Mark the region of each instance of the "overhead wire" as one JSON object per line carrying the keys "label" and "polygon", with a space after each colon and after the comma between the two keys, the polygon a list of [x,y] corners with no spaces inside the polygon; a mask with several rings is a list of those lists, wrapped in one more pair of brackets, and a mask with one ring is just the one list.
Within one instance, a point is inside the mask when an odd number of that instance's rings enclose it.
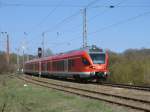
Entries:
{"label": "overhead wire", "polygon": [[97,30],[93,32],[89,33],[89,35],[93,35],[94,34],[105,30],[111,28],[115,26],[120,26],[118,25],[124,24],[128,22],[132,21],[139,18],[150,14],[150,11],[148,11],[143,13],[142,13],[132,17],[126,19],[115,23],[109,25],[99,29],[100,30]]}
{"label": "overhead wire", "polygon": [[[58,28],[64,23],[68,21],[72,20],[72,18],[78,15],[79,13],[80,15],[80,10],[78,10],[78,11],[69,16],[65,18],[57,24],[52,28],[44,31],[44,33],[47,33],[52,31],[56,29],[57,28]],[[84,8],[88,8],[96,2],[100,0],[95,0],[91,2],[84,6]],[[63,44],[65,43],[64,41]],[[61,41],[61,43],[62,43],[62,42]],[[67,42],[67,44],[68,44],[68,43]]]}
{"label": "overhead wire", "polygon": [[[124,2],[126,1],[122,0],[120,2],[114,5],[108,5],[107,8],[108,9],[106,9],[100,13],[92,17],[88,20],[87,19],[87,23],[90,23],[91,22],[99,16],[104,14],[109,11],[111,11],[109,10],[123,3]],[[75,28],[77,28],[75,27],[80,28],[81,25],[82,27],[82,23],[80,24],[75,26],[69,29],[73,29],[74,30],[69,30],[69,32],[74,31]],[[113,6],[113,7],[112,8],[112,6]]]}
{"label": "overhead wire", "polygon": [[49,17],[51,15],[55,12],[58,7],[62,4],[64,0],[60,0],[60,2],[51,10],[50,11],[39,23],[35,25],[36,26],[32,28],[32,30],[42,25]]}
{"label": "overhead wire", "polygon": [[[127,8],[140,8],[138,7],[142,8],[140,7],[150,8],[150,5],[119,5],[114,7]],[[111,6],[103,5],[99,5],[91,7],[94,8],[100,8],[105,7],[109,7]]]}
{"label": "overhead wire", "polygon": [[45,30],[44,32],[47,33],[52,31],[56,29],[57,28],[58,28],[64,23],[70,20],[74,17],[78,15],[80,11],[76,11],[78,12],[74,13],[71,15],[65,18],[61,21],[55,25],[55,26],[50,29]]}
{"label": "overhead wire", "polygon": [[[64,19],[60,22],[54,27],[50,30],[43,31],[46,33],[50,32],[54,29],[59,27],[59,26],[73,17],[79,14],[80,14],[80,10],[78,11],[75,13],[74,13],[70,16],[68,16],[68,17]],[[97,1],[100,1],[98,0],[93,0],[95,1],[93,1],[89,3],[85,6],[83,7],[86,8],[88,9],[91,5],[95,4]],[[58,43],[61,44],[66,44],[66,42],[60,42],[62,43]],[[73,39],[72,38],[72,40],[73,40]],[[68,45],[68,42],[67,43]],[[57,43],[57,45],[58,45],[58,44]]]}
{"label": "overhead wire", "polygon": [[95,0],[87,4],[84,8],[88,9],[90,7],[92,7],[90,6],[94,4],[98,1],[100,0]]}
{"label": "overhead wire", "polygon": [[[80,37],[77,38],[77,37],[69,39],[68,41],[72,41],[75,40],[80,39],[81,35]],[[67,43],[68,45],[68,42],[63,42],[59,43],[60,44],[66,44]],[[96,0],[92,2],[90,3],[92,4],[94,3],[98,0]],[[123,1],[123,0],[117,4],[118,5],[122,3]],[[87,8],[89,8],[90,4],[89,6],[90,2],[86,7]],[[81,23],[80,26],[82,25]],[[104,13],[104,12],[103,11],[103,13]],[[78,26],[79,26],[79,25],[78,24]],[[57,44],[57,45],[58,45],[58,44]]]}
{"label": "overhead wire", "polygon": [[[122,0],[120,2],[114,5],[110,5],[109,4],[109,9],[104,10],[103,12],[92,17],[87,21],[90,22],[96,18],[97,16],[102,15],[109,11],[111,9],[112,9],[110,6],[114,6],[115,7],[125,2],[126,1]],[[72,38],[68,41],[77,40],[77,37],[73,38]],[[82,24],[79,25],[75,26],[79,28]],[[74,27],[72,28],[70,29],[72,29],[76,28]],[[78,37],[79,40],[81,37]],[[63,43],[65,43],[64,41]],[[79,34],[80,34],[80,33],[79,32]]]}
{"label": "overhead wire", "polygon": [[[15,6],[20,7],[56,7],[58,5],[52,5],[48,4],[46,5],[42,4],[44,5],[34,4],[2,4],[2,6],[9,7],[17,7]],[[58,7],[84,7],[81,5],[61,5]]]}
{"label": "overhead wire", "polygon": [[108,5],[107,7],[109,8],[106,9],[101,13],[94,16],[90,18],[88,22],[90,22],[100,15],[102,15],[109,11],[111,10],[109,9],[112,9],[116,7],[125,2],[125,0],[121,0],[119,3],[112,5]]}
{"label": "overhead wire", "polygon": [[[146,12],[145,12],[132,17],[126,19],[115,23],[113,23],[109,25],[99,29],[100,30],[98,30],[87,34],[89,35],[93,35],[100,32],[111,28],[114,27],[121,25],[134,20],[144,16],[146,16],[150,14],[150,11]],[[74,40],[77,40],[81,38],[81,35],[80,37],[76,37],[69,40],[66,42],[62,42],[62,44],[64,44],[68,43],[68,41],[70,41],[74,42]]]}
{"label": "overhead wire", "polygon": [[[69,16],[65,18],[57,24],[52,28],[45,31],[43,31],[47,33],[52,31],[59,27],[64,23],[70,20],[72,20],[70,19],[78,15],[78,13],[79,15],[81,10],[78,10],[78,11]],[[95,0],[87,4],[84,8],[88,8],[92,5],[98,1],[99,0]]]}
{"label": "overhead wire", "polygon": [[[57,5],[52,4],[54,5],[50,4],[30,4],[16,3],[12,3],[2,2],[1,0],[0,5],[0,6],[7,7],[12,7],[10,6],[15,7],[57,7]],[[116,7],[150,7],[150,5],[119,5]],[[66,5],[59,5],[59,7],[79,7],[82,8],[86,6],[84,5],[78,5],[72,4],[68,4]],[[98,8],[107,7],[111,7],[107,5],[95,5],[97,6],[93,6],[89,8]],[[97,0],[93,1],[89,4],[94,4]],[[89,6],[91,5],[87,5],[87,7]]]}
{"label": "overhead wire", "polygon": [[[116,23],[114,23],[105,27],[99,29],[99,30],[89,33],[89,35],[93,35],[94,34],[110,28],[116,26],[123,24],[129,21],[131,21],[138,18],[149,14],[150,12],[146,12],[141,14],[140,14],[134,17],[129,18],[125,20],[120,21]],[[49,32],[53,30],[54,27],[54,29],[57,28],[64,23],[70,20],[72,20],[70,19],[77,15],[77,13],[75,13],[70,16],[64,19],[55,26],[51,29],[50,30],[46,30],[45,32]],[[135,5],[119,5],[114,7],[150,7],[147,5],[137,5],[139,6]],[[51,11],[38,25],[42,24],[44,20],[46,20],[45,18],[48,18],[50,13],[51,13]],[[90,7],[90,4],[94,4],[97,0],[93,0],[95,1],[89,2],[91,3],[86,6],[87,8]],[[110,6],[104,6],[100,5],[102,6],[94,6],[90,8],[108,7]],[[1,7],[3,5],[9,6],[10,5],[10,6],[14,4],[9,4],[8,3],[6,4],[1,3]],[[13,5],[16,6],[23,6],[23,3],[22,5],[20,4],[15,4]],[[71,6],[70,4],[70,7],[75,7],[74,6],[76,7],[75,5],[73,6],[73,5]],[[40,5],[35,5],[36,6],[40,7]],[[30,5],[30,6],[34,6],[34,5]],[[46,5],[45,4],[44,8],[46,6]],[[47,5],[48,8],[50,5],[49,6]],[[61,7],[61,5],[58,6]],[[55,9],[56,11],[55,7],[53,10]],[[57,4],[56,6],[58,7]],[[80,12],[79,10],[78,13]],[[65,7],[67,7],[66,5]],[[83,7],[82,5],[81,7]],[[72,40],[71,38],[70,40]],[[93,18],[94,20],[94,17]]]}
{"label": "overhead wire", "polygon": [[[41,25],[43,22],[44,21],[57,9],[55,8],[61,7],[61,3],[63,2],[59,3],[60,4],[55,6],[53,5],[48,5],[34,4],[28,4],[14,3],[10,3],[2,2],[1,5],[6,6],[17,6],[32,7],[48,7],[52,6],[50,7],[54,6],[54,9],[51,11],[49,13],[38,25],[37,23],[37,26]],[[76,16],[80,13],[80,10],[75,13],[65,18],[60,22],[57,24],[52,28],[45,31],[44,30],[45,33],[53,31],[54,29],[60,27],[60,25],[66,22],[70,19],[71,21],[71,17],[72,18]],[[85,6],[74,5],[70,6],[72,5],[68,5],[71,7],[83,7],[87,8],[91,6],[93,4],[99,0],[95,0],[89,3]]]}
{"label": "overhead wire", "polygon": [[[16,3],[12,3],[4,2],[0,2],[2,6],[7,7],[12,7],[10,6],[15,7],[57,7],[57,5],[51,4],[30,4]],[[85,5],[80,5],[70,4],[64,5],[66,4],[62,5],[62,4],[58,6],[60,7],[85,7]]]}

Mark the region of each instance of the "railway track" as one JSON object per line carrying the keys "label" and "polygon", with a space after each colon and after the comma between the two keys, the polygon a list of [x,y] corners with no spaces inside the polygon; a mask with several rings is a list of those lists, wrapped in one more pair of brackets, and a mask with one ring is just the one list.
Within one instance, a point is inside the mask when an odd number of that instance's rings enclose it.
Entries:
{"label": "railway track", "polygon": [[[97,85],[101,85],[115,87],[120,88],[124,88],[137,90],[146,91],[150,92],[150,86],[140,86],[125,84],[121,84],[113,83],[103,82],[99,83],[95,82],[85,82],[85,83]],[[62,79],[54,78],[54,79],[63,81],[72,82],[77,82],[75,80],[71,79]]]}
{"label": "railway track", "polygon": [[89,88],[82,89],[74,86],[61,84],[56,83],[52,82],[44,81],[44,80],[40,78],[38,79],[30,76],[22,77],[24,76],[19,76],[18,78],[27,82],[31,83],[45,87],[54,89],[67,92],[75,94],[82,96],[87,97],[98,100],[100,100],[115,104],[121,105],[126,107],[130,107],[130,108],[139,110],[141,111],[150,112],[150,101],[146,100],[133,98],[125,96],[116,95],[108,93],[101,92],[97,91],[92,91],[87,89]]}
{"label": "railway track", "polygon": [[149,91],[150,93],[150,86],[139,86],[133,85],[123,84],[119,84],[107,83],[103,82],[102,85],[114,87],[123,88],[132,89],[145,91]]}

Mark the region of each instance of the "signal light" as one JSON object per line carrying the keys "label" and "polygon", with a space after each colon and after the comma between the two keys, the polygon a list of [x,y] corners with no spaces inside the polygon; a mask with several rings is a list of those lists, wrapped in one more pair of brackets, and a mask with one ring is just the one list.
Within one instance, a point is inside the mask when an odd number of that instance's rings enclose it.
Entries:
{"label": "signal light", "polygon": [[38,57],[41,58],[42,56],[42,48],[39,47],[38,50]]}

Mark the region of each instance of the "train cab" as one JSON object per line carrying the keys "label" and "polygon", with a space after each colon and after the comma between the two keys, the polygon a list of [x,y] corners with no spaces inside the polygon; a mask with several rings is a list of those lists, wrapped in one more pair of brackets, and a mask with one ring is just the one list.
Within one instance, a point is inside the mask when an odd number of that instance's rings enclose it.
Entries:
{"label": "train cab", "polygon": [[92,65],[90,66],[91,76],[93,76],[93,77],[98,79],[102,79],[106,80],[109,74],[108,67],[108,55],[107,51],[106,51],[95,46],[92,46],[88,51],[88,53],[89,57],[92,62]]}

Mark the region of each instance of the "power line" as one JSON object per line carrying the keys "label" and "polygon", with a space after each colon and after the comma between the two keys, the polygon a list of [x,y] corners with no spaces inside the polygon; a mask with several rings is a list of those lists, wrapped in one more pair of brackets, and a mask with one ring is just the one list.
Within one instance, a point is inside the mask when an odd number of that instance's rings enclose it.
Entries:
{"label": "power line", "polygon": [[[60,25],[64,23],[75,16],[79,14],[80,10],[70,16],[68,16],[68,17],[64,19],[56,25],[51,29],[44,31],[44,33],[47,33],[52,31],[56,28],[60,27]],[[99,0],[95,0],[91,2],[87,5],[84,7],[88,8],[97,1]]]}
{"label": "power line", "polygon": [[[150,8],[150,5],[118,5],[114,7],[119,8],[137,8],[141,7]],[[110,6],[104,5],[98,5],[96,6],[91,7],[94,8],[98,8],[107,7],[111,7],[111,4]]]}
{"label": "power line", "polygon": [[110,28],[115,26],[119,26],[120,25],[134,20],[139,18],[150,14],[150,11],[146,12],[145,12],[137,15],[124,20],[111,24],[96,31],[89,33],[89,35],[93,35],[94,34],[102,31]]}
{"label": "power line", "polygon": [[94,4],[98,1],[100,0],[95,0],[87,4],[84,8],[88,9],[90,7],[92,7],[90,6]]}
{"label": "power line", "polygon": [[119,3],[112,5],[108,5],[106,10],[105,10],[101,13],[94,16],[89,19],[89,21],[92,21],[93,20],[100,15],[102,15],[109,11],[111,10],[109,9],[112,9],[118,6],[124,2],[126,1],[124,0],[120,1]]}
{"label": "power line", "polygon": [[[30,4],[16,3],[12,3],[0,2],[1,4],[1,6],[5,6],[5,7],[9,6],[22,7],[20,6],[25,7],[57,7],[58,5],[44,4]],[[98,1],[99,0],[95,0],[91,2],[86,5],[73,5],[75,4],[71,5],[73,4],[65,5],[59,5],[59,7],[83,7],[88,8],[92,5]]]}
{"label": "power line", "polygon": [[[52,28],[45,31],[43,32],[47,32],[45,33],[50,32],[54,30],[56,30],[54,29],[60,27],[60,25],[68,21],[68,20],[72,20],[70,19],[78,15],[79,13],[80,15],[80,10],[78,10],[78,11],[69,16],[65,18],[60,22],[57,24]],[[98,1],[99,0],[95,0],[87,4],[84,8],[88,8],[92,5]]]}
{"label": "power line", "polygon": [[[104,14],[109,11],[110,11],[110,9],[114,8],[119,5],[123,3],[124,2],[126,1],[123,0],[118,3],[114,5],[108,5],[107,8],[108,9],[106,9],[102,12],[92,17],[87,21],[88,23],[91,22],[99,16]],[[80,24],[75,26],[69,29],[72,29],[73,29],[77,27],[80,28],[81,25],[82,27],[82,23]],[[70,30],[72,31],[74,30]],[[105,6],[105,8],[106,8],[106,7]]]}
{"label": "power line", "polygon": [[[49,13],[36,25],[35,26],[36,28],[45,22],[49,17],[51,15],[55,12],[58,7],[62,4],[64,0],[61,0]],[[34,29],[33,27],[32,29]]]}
{"label": "power line", "polygon": [[[1,6],[6,7],[57,7],[58,5],[46,4],[30,4],[16,3],[12,3],[0,2],[0,7],[3,7]],[[92,8],[99,8],[106,7],[108,8],[114,5],[107,6],[109,5],[96,5],[91,7],[92,3],[93,4],[97,2],[99,0],[95,0],[91,2],[87,5],[82,5],[68,4],[64,5],[66,4],[62,5],[59,5],[60,8],[61,7],[66,7],[64,8],[69,7],[77,7],[84,8],[82,7],[89,8],[89,7]],[[117,7],[123,7],[121,8],[128,7],[132,8],[137,7],[150,7],[150,5],[143,5],[139,4],[141,5],[117,5]]]}
{"label": "power line", "polygon": [[[139,18],[150,14],[150,11],[146,12],[145,12],[132,17],[126,19],[112,24],[102,28],[96,31],[90,33],[87,35],[92,35],[97,33],[108,29],[116,26],[121,25],[134,20]],[[68,42],[62,42],[58,44],[65,44],[69,42],[70,41],[74,42],[72,41],[77,40],[81,38],[81,36],[79,37],[77,37],[69,39]]]}
{"label": "power line", "polygon": [[61,26],[61,25],[69,20],[72,20],[70,19],[78,15],[80,11],[81,10],[77,11],[78,12],[74,13],[71,15],[65,18],[57,24],[52,28],[45,31],[43,32],[47,33],[52,31]]}
{"label": "power line", "polygon": [[[7,3],[1,2],[1,6],[6,7],[57,7],[57,5],[47,4],[30,4],[16,3]],[[71,4],[67,5],[59,5],[59,7],[84,7],[84,5],[78,5]]]}
{"label": "power line", "polygon": [[[88,9],[91,5],[95,4],[98,0],[95,0],[91,2],[86,5],[84,9]],[[57,23],[56,27],[68,20],[68,18],[66,18],[58,24]],[[70,16],[68,17],[70,18],[74,16],[74,15]],[[70,39],[73,40],[77,38],[75,38]],[[63,44],[67,42],[65,42],[60,43]],[[79,13],[78,12],[76,13],[75,14],[75,15]],[[51,32],[49,31],[44,31],[47,32]],[[79,11],[80,13],[80,10]]]}
{"label": "power line", "polygon": [[57,6],[53,8],[48,14],[38,25],[42,24],[51,14],[53,14],[56,9],[62,4],[64,0],[62,0],[57,4],[59,5],[55,5]]}

